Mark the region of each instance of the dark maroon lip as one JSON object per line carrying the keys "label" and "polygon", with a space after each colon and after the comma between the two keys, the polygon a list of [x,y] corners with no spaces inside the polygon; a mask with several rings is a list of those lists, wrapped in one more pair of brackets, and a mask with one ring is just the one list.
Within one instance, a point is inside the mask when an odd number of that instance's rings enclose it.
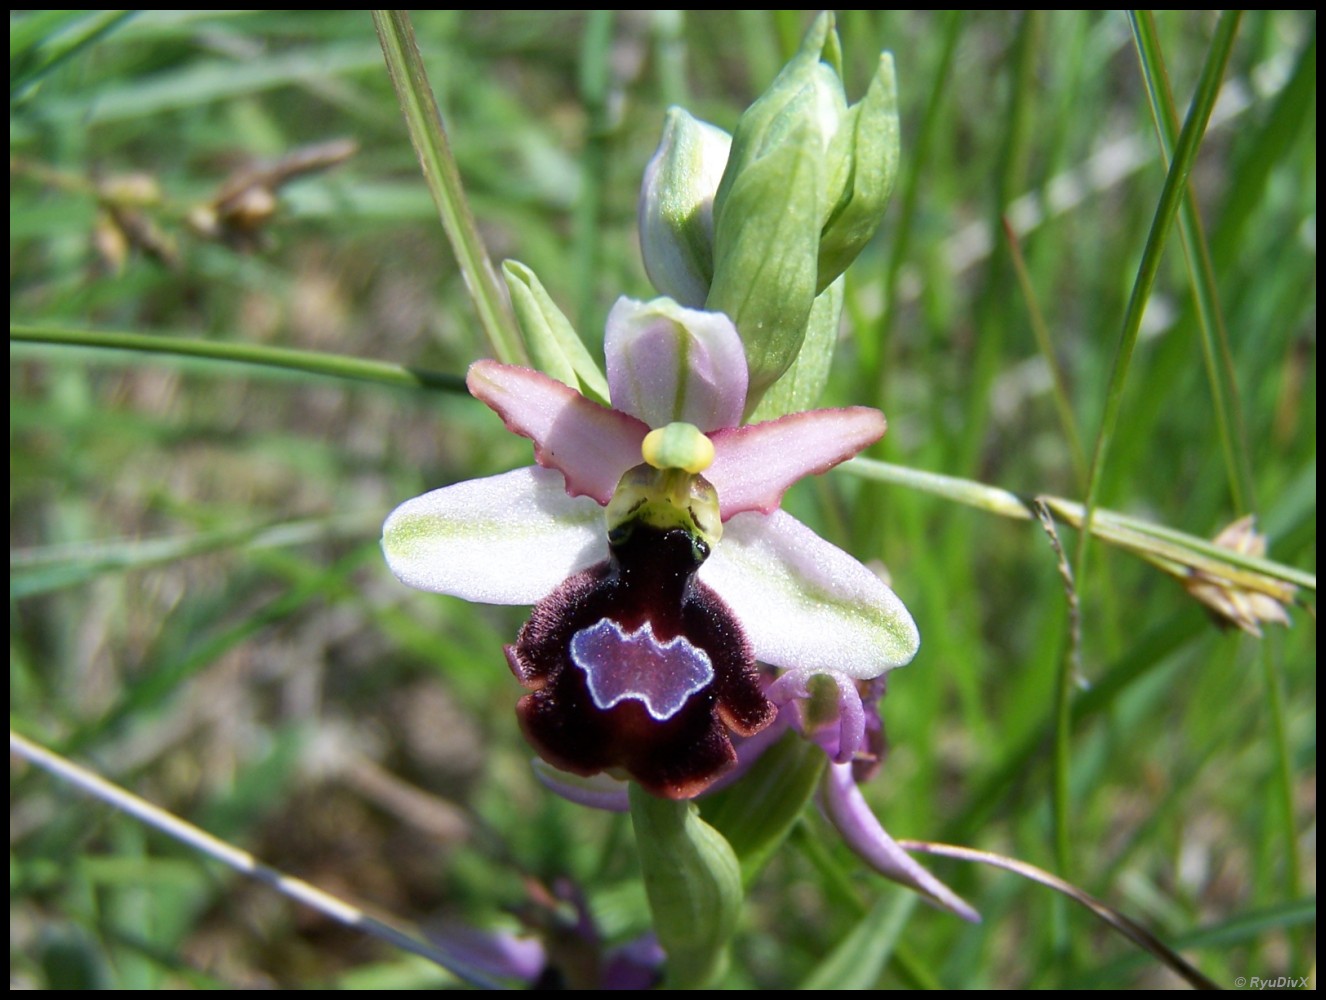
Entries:
{"label": "dark maroon lip", "polygon": [[541,756],[553,766],[583,776],[621,768],[653,794],[677,800],[697,796],[737,763],[731,736],[751,736],[772,722],[777,712],[762,692],[753,652],[739,621],[723,600],[695,576],[706,554],[686,531],[639,524],[612,544],[608,560],[569,578],[537,606],[506,655],[516,676],[529,691],[516,708],[523,732]]}

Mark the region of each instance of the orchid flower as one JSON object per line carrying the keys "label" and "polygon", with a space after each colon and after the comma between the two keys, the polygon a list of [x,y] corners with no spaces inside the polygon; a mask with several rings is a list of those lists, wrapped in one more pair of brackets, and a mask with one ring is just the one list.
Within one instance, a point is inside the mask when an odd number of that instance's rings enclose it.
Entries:
{"label": "orchid flower", "polygon": [[605,349],[612,410],[594,403],[560,382],[531,370],[481,360],[471,367],[466,384],[516,432],[533,439],[538,466],[433,491],[399,506],[384,525],[383,546],[391,568],[406,584],[483,603],[537,605],[507,657],[518,680],[530,690],[517,707],[524,733],[547,763],[578,776],[624,771],[657,796],[691,799],[737,763],[731,735],[750,736],[773,721],[777,710],[762,691],[755,663],[858,680],[874,678],[914,657],[919,641],[914,623],[898,598],[873,572],[778,508],[785,489],[806,475],[825,471],[881,437],[886,425],[880,412],[862,407],[797,413],[762,424],[739,426],[748,383],[741,339],[725,315],[686,309],[665,298],[646,304],[622,298],[608,316]]}

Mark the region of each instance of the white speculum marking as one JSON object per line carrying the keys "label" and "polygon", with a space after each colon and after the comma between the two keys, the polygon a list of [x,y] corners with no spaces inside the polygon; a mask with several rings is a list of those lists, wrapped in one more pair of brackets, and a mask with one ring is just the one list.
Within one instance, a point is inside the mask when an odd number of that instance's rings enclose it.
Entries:
{"label": "white speculum marking", "polygon": [[571,659],[586,675],[590,694],[598,709],[607,710],[628,699],[640,700],[654,720],[665,721],[677,713],[691,696],[706,687],[715,676],[709,655],[681,635],[662,643],[654,635],[651,622],[646,621],[637,631],[626,633],[616,621],[605,618],[575,633],[570,644]]}

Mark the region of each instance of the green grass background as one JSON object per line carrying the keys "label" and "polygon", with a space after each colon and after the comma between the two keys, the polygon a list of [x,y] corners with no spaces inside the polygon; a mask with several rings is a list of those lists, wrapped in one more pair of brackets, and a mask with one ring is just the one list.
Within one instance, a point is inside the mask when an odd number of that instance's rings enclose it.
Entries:
{"label": "green grass background", "polygon": [[[450,919],[511,928],[532,879],[580,884],[606,936],[625,941],[647,925],[626,821],[558,801],[534,782],[512,712],[519,693],[501,654],[525,615],[406,590],[378,554],[378,526],[394,504],[431,488],[529,463],[530,447],[468,396],[137,352],[11,345],[11,719],[14,727],[284,869],[410,924]],[[867,794],[893,834],[997,850],[1052,869],[1147,925],[1219,983],[1315,971],[1315,595],[1263,639],[1218,630],[1180,586],[1139,559],[1093,543],[1082,583],[1082,676],[1070,745],[1069,858],[1056,857],[1051,798],[1055,683],[1066,641],[1066,599],[1052,548],[1039,529],[840,471],[792,490],[786,507],[862,559],[881,561],[922,630],[919,658],[893,676],[883,705],[891,755]],[[459,373],[487,348],[410,147],[367,12],[147,12],[11,14],[11,322],[297,348]],[[840,11],[848,98],[861,96],[881,48],[895,53],[903,108],[902,175],[882,231],[849,273],[845,332],[824,403],[880,406],[891,430],[871,456],[1034,494],[1084,495],[1070,438],[1095,443],[1130,294],[1166,173],[1129,22],[1120,12],[922,13]],[[1187,265],[1176,232],[1166,250],[1127,378],[1098,493],[1100,504],[1206,537],[1254,510],[1279,562],[1315,570],[1315,14],[1264,10],[1241,19],[1221,99],[1190,178],[1238,392],[1231,448],[1222,445]],[[473,212],[492,256],[527,262],[598,352],[603,320],[617,295],[650,296],[635,242],[635,194],[669,103],[729,129],[797,44],[812,12],[429,12],[414,21]],[[447,974],[298,907],[18,763],[11,767],[11,984],[47,987],[436,987]],[[813,811],[752,888],[725,986],[758,989],[836,976],[837,988],[1170,986],[1178,980],[1088,915],[1009,873],[927,861],[984,914],[977,927],[931,910],[862,868]],[[238,166],[337,136],[360,143],[351,162],[288,185],[257,253],[192,237],[182,220]],[[147,212],[178,247],[175,266],[133,252],[116,268],[95,253],[96,182],[136,173],[154,177],[166,199]],[[1182,117],[1216,29],[1214,13],[1157,14],[1156,37]],[[1031,323],[1039,310],[1067,382],[1073,432],[1066,431]],[[1021,290],[1001,219],[1017,228],[1033,297]]]}

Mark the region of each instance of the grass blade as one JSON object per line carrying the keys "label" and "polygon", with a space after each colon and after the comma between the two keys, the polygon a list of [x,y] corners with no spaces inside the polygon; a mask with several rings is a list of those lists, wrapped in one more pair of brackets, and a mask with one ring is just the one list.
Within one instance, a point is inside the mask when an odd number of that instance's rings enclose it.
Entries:
{"label": "grass blade", "polygon": [[423,174],[462,272],[483,329],[498,360],[510,364],[528,364],[528,356],[509,307],[502,284],[482,242],[468,204],[415,37],[408,11],[373,11],[373,17],[390,77],[401,107],[412,144],[419,159]]}
{"label": "grass blade", "polygon": [[[1180,230],[1199,329],[1205,367],[1212,398],[1215,422],[1224,454],[1234,510],[1240,513],[1252,512],[1256,507],[1246,428],[1243,419],[1230,347],[1219,299],[1211,256],[1191,186],[1186,186],[1179,216]],[[1167,168],[1172,158],[1178,131],[1178,121],[1166,67],[1156,34],[1154,18],[1150,11],[1134,11],[1130,19],[1162,154]]]}
{"label": "grass blade", "polygon": [[[1231,53],[1240,15],[1226,10],[1220,17],[1196,92],[1167,173],[1128,304],[1108,386],[1104,412],[1097,436],[1087,484],[1083,525],[1076,547],[1075,570],[1080,592],[1086,589],[1086,558],[1103,466],[1118,422],[1130,363],[1140,332],[1143,315],[1157,276],[1167,240],[1175,219]],[[1062,863],[1069,855],[1069,760],[1071,736],[1071,692],[1073,681],[1067,659],[1060,667],[1056,685],[1056,711],[1055,772],[1053,802],[1056,849]]]}
{"label": "grass blade", "polygon": [[1213,990],[1221,988],[1135,921],[1061,878],[1025,862],[990,852],[949,845],[914,841],[899,841],[906,850],[982,863],[1014,873],[1053,889],[1087,909],[1109,926],[1168,966],[1196,988]]}
{"label": "grass blade", "polygon": [[337,922],[372,935],[402,950],[431,960],[466,982],[484,989],[503,988],[473,970],[459,968],[449,957],[402,930],[302,880],[273,869],[241,850],[41,746],[11,730],[11,751],[45,771],[241,874],[266,884],[288,898],[314,909]]}
{"label": "grass blade", "polygon": [[370,359],[242,342],[226,342],[160,335],[72,329],[63,327],[22,324],[11,324],[11,342],[88,347],[113,350],[176,355],[298,371],[319,375],[398,386],[462,393],[466,392],[464,379],[460,376]]}

